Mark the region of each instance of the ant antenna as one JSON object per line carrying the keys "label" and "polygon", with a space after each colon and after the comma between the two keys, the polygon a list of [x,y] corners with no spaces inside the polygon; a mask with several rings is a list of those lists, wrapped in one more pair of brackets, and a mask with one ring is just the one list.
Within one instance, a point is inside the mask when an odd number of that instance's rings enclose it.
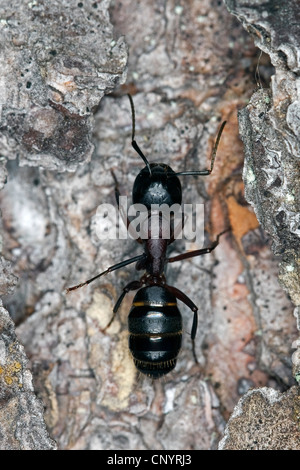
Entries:
{"label": "ant antenna", "polygon": [[149,171],[150,177],[152,176],[150,165],[147,159],[139,147],[136,141],[135,140],[135,112],[133,100],[131,95],[129,94],[127,94],[128,97],[130,102],[132,115],[132,143],[131,141],[132,146],[134,149],[140,156],[143,160],[147,167]]}
{"label": "ant antenna", "polygon": [[220,140],[222,133],[227,121],[224,121],[221,125],[221,126],[218,133],[217,138],[215,142],[215,144],[212,151],[211,158],[211,163],[210,174],[212,171],[214,166],[214,162],[216,157],[217,150]]}
{"label": "ant antenna", "polygon": [[262,56],[262,51],[261,49],[259,56],[255,72],[255,77],[256,83],[258,88],[262,88],[261,77],[260,79],[259,64],[260,60]]}
{"label": "ant antenna", "polygon": [[224,121],[221,125],[218,134],[213,148],[211,154],[211,164],[210,169],[195,171],[187,171],[177,172],[176,175],[180,175],[207,176],[211,174],[213,170],[215,160],[218,147],[221,137],[222,133],[227,121]]}

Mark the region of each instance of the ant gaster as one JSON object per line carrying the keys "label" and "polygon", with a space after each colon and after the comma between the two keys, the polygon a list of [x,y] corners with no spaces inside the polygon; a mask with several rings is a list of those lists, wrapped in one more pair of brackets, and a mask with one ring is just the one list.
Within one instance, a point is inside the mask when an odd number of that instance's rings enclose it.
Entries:
{"label": "ant gaster", "polygon": [[[162,237],[161,225],[162,221],[159,214],[159,237],[151,237],[151,227],[146,237],[136,239],[143,245],[144,250],[142,254],[118,263],[92,278],[78,285],[68,288],[67,293],[88,284],[106,274],[130,264],[136,262],[136,270],[145,272],[139,280],[132,281],[125,286],[113,309],[114,314],[106,329],[111,324],[126,294],[130,291],[138,290],[134,298],[128,319],[129,341],[129,346],[135,365],[139,371],[153,378],[157,378],[170,372],[175,367],[182,340],[182,320],[180,312],[177,306],[177,298],[190,308],[193,313],[193,319],[191,335],[195,360],[194,342],[196,334],[198,321],[197,306],[181,291],[175,287],[167,284],[164,272],[165,265],[208,253],[215,249],[219,242],[220,236],[228,230],[220,233],[209,247],[191,251],[172,257],[167,257],[167,248],[175,239],[174,228],[171,227],[170,237],[166,239]],[[163,163],[149,163],[135,140],[135,112],[132,97],[128,95],[130,102],[132,114],[132,146],[143,160],[146,165],[137,176],[133,186],[132,199],[134,204],[143,204],[148,210],[148,222],[152,221],[151,205],[164,203],[169,206],[182,203],[182,189],[178,176],[187,175],[210,175],[213,169],[217,148],[226,122],[222,123],[212,150],[210,169],[203,170],[175,172],[167,165]],[[112,170],[111,172],[115,183],[115,193],[118,206],[120,194],[117,180]],[[122,214],[129,231],[130,222],[126,214]]]}

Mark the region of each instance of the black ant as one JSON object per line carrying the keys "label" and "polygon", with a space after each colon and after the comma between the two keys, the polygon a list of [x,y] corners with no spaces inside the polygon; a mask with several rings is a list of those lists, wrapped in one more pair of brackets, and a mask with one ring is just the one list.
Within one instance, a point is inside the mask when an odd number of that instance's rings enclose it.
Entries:
{"label": "black ant", "polygon": [[[169,166],[163,163],[149,163],[135,140],[135,112],[132,97],[128,95],[130,102],[132,114],[132,146],[143,160],[146,166],[140,171],[134,182],[132,196],[133,204],[142,204],[147,207],[148,229],[146,236],[137,238],[138,243],[143,244],[144,253],[116,264],[92,278],[78,285],[68,288],[67,293],[88,284],[106,274],[130,264],[136,262],[136,270],[145,272],[140,279],[132,281],[125,286],[113,309],[113,316],[107,328],[112,322],[126,294],[130,291],[139,290],[134,298],[128,319],[129,341],[129,346],[135,365],[139,371],[153,378],[161,377],[174,369],[181,346],[182,338],[182,319],[177,304],[177,298],[190,308],[194,314],[191,335],[195,360],[194,342],[198,323],[197,306],[181,291],[175,287],[168,285],[164,273],[165,264],[175,262],[209,253],[217,247],[220,236],[229,230],[222,231],[209,247],[191,251],[172,257],[166,257],[167,248],[175,239],[174,228],[172,224],[170,237],[166,239],[162,235],[162,215],[158,215],[158,236],[153,237],[151,222],[153,218],[151,211],[151,204],[160,205],[164,203],[169,206],[182,203],[182,189],[178,176],[187,175],[198,175],[207,176],[212,172],[218,146],[226,121],[222,123],[212,150],[210,169],[199,171],[184,171],[175,173]],[[115,187],[115,193],[118,206],[120,196],[117,179],[112,171]],[[126,213],[126,226],[130,230],[130,222]]]}

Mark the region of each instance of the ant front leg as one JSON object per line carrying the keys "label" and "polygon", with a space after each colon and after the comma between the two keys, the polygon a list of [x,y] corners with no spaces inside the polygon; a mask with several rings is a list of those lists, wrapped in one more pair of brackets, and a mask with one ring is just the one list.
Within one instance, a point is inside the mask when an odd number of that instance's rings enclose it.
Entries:
{"label": "ant front leg", "polygon": [[141,244],[142,242],[141,238],[136,238],[136,236],[134,236],[134,234],[131,229],[130,221],[128,217],[128,216],[124,210],[123,206],[120,207],[120,197],[119,184],[114,172],[111,169],[111,173],[114,180],[115,186],[115,194],[117,205],[124,224],[126,226],[127,230],[132,237],[133,238],[139,243]]}

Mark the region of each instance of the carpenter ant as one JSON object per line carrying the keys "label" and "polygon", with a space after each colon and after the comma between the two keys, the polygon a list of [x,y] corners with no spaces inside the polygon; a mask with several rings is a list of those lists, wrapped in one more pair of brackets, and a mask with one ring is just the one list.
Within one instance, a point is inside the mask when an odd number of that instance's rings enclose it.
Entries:
{"label": "carpenter ant", "polygon": [[[145,272],[140,279],[132,281],[125,286],[122,293],[114,306],[112,319],[107,327],[111,324],[126,294],[130,291],[138,290],[134,298],[128,319],[129,341],[129,346],[136,368],[141,372],[153,378],[161,377],[174,369],[181,346],[182,338],[182,319],[177,304],[177,298],[190,308],[193,313],[193,319],[191,335],[195,360],[194,342],[196,334],[198,321],[197,306],[181,291],[175,287],[168,285],[164,273],[165,264],[175,262],[209,253],[218,245],[220,236],[229,230],[222,231],[209,247],[188,252],[172,257],[166,257],[167,248],[175,239],[174,229],[172,225],[170,237],[166,240],[162,235],[162,215],[158,215],[159,225],[158,236],[153,237],[151,222],[145,237],[136,238],[138,242],[143,244],[144,253],[116,264],[92,278],[78,285],[68,288],[67,293],[88,284],[106,274],[135,262],[137,270]],[[178,176],[185,175],[198,175],[207,176],[212,172],[219,142],[226,122],[222,123],[212,150],[210,169],[199,171],[184,171],[175,173],[169,166],[163,163],[149,163],[135,140],[135,112],[132,97],[128,95],[130,102],[132,114],[132,146],[143,160],[146,165],[137,176],[133,186],[132,199],[134,204],[140,203],[147,207],[148,222],[152,221],[151,205],[164,203],[169,206],[182,203],[182,189]],[[120,195],[117,179],[111,171],[115,184],[115,192],[118,208]],[[127,214],[123,215],[129,231],[130,223]]]}

